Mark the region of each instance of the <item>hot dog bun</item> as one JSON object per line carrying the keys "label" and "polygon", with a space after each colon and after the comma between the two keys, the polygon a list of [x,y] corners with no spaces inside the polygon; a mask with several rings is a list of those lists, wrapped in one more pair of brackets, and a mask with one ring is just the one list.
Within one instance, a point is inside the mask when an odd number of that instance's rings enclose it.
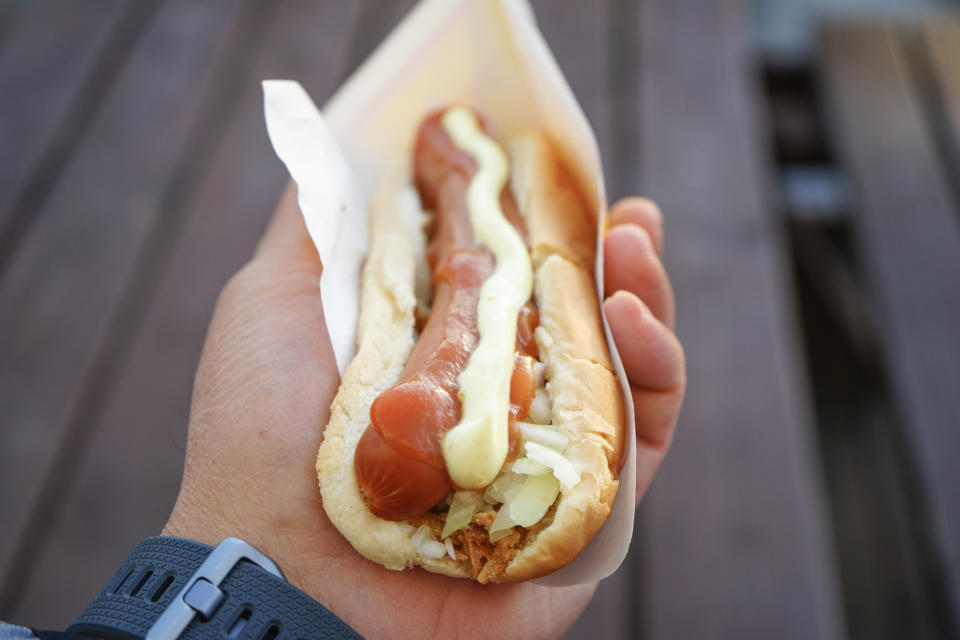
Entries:
{"label": "hot dog bun", "polygon": [[371,514],[361,496],[354,467],[354,451],[369,422],[369,410],[374,398],[397,380],[416,342],[414,309],[417,303],[418,280],[422,288],[425,244],[424,227],[427,217],[411,184],[409,164],[405,164],[383,182],[370,207],[371,246],[363,272],[357,355],[346,369],[318,455],[317,469],[325,510],[335,526],[361,554],[393,570],[419,566],[435,572],[487,582],[515,582],[543,576],[569,563],[591,540],[609,514],[618,485],[617,477],[625,438],[621,392],[611,364],[602,329],[593,276],[596,220],[587,208],[547,139],[539,133],[527,133],[506,144],[511,166],[511,187],[529,233],[534,274],[534,297],[541,319],[535,334],[541,360],[546,366],[546,384],[554,425],[571,439],[563,453],[581,476],[573,488],[562,487],[558,500],[542,520],[528,529],[516,527],[514,533],[495,543],[480,565],[469,548],[456,548],[456,559],[429,557],[417,551],[411,537],[425,523],[438,538],[442,517],[432,514],[407,522],[388,521]]}

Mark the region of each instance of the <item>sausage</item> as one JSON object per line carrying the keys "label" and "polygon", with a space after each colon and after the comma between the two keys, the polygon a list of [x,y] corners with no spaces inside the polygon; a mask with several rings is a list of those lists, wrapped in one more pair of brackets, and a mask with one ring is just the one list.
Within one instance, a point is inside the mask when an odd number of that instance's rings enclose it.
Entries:
{"label": "sausage", "polygon": [[[481,285],[493,271],[494,259],[489,251],[476,247],[466,202],[466,191],[477,165],[469,155],[455,146],[441,125],[442,113],[429,117],[419,129],[415,150],[415,181],[425,206],[436,210],[426,260],[433,271],[434,297],[432,312],[397,384],[380,394],[370,407],[370,422],[355,451],[354,462],[361,493],[370,510],[380,518],[397,521],[419,516],[443,499],[454,486],[448,478],[440,446],[441,437],[461,420],[458,379],[478,341],[477,304]],[[533,334],[537,320],[536,308],[529,302],[518,317],[518,352],[511,382],[510,445],[509,461],[516,456],[519,439],[516,434],[516,423],[527,415],[536,388],[531,356],[537,355]],[[501,205],[508,219],[525,237],[525,231],[511,195],[506,189],[501,195]]]}
{"label": "sausage", "polygon": [[[379,517],[392,520],[404,520],[424,513],[445,496],[450,489],[438,438],[459,422],[461,413],[456,379],[477,343],[476,308],[480,285],[493,269],[493,260],[489,253],[475,250],[462,250],[449,255],[446,263],[436,271],[434,309],[398,383],[378,396],[372,404],[370,412],[371,423],[358,445],[355,456],[358,481],[368,506]],[[414,470],[420,478],[417,483],[407,484],[406,480]],[[377,433],[382,442],[374,445],[372,433]]]}

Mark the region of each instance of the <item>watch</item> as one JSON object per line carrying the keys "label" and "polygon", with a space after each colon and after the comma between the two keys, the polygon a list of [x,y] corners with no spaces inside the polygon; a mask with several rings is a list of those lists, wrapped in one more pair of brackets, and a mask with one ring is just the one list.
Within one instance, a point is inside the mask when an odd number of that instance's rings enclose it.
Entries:
{"label": "watch", "polygon": [[118,640],[210,640],[277,640],[358,639],[359,635],[326,608],[286,581],[281,571],[267,556],[238,538],[226,538],[215,548],[189,540],[170,537],[152,537],[138,543],[119,569],[66,631]]}

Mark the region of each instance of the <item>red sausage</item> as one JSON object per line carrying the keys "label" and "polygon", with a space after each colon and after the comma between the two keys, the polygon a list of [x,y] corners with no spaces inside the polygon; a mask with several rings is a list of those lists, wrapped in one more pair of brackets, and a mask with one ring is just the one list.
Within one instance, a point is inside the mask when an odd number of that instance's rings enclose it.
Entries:
{"label": "red sausage", "polygon": [[[453,487],[446,472],[440,445],[442,435],[458,423],[462,414],[457,380],[478,340],[476,312],[481,284],[494,270],[493,254],[475,245],[466,202],[466,191],[477,165],[470,156],[456,147],[443,129],[440,114],[434,114],[421,125],[415,147],[415,181],[425,207],[436,210],[427,257],[434,274],[434,298],[432,312],[398,382],[375,399],[370,410],[370,424],[358,444],[354,457],[357,476],[363,498],[375,516],[390,520],[406,520],[423,514],[444,498]],[[517,451],[516,422],[526,417],[535,389],[532,361],[537,349],[531,337],[537,321],[535,308],[528,304],[518,318],[518,356],[511,384],[511,460]],[[505,190],[501,197],[507,217],[522,231],[522,227],[510,194]]]}

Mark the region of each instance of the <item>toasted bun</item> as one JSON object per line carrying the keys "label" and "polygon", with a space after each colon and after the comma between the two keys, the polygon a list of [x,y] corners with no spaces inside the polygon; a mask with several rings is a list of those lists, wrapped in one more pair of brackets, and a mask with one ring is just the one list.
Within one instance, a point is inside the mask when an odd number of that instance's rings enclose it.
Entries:
{"label": "toasted bun", "polygon": [[603,334],[592,271],[594,266],[596,220],[585,206],[569,177],[543,136],[532,132],[509,142],[513,193],[530,233],[535,274],[534,299],[541,317],[535,335],[546,374],[554,425],[571,439],[564,453],[582,478],[573,488],[562,487],[559,499],[540,523],[496,543],[496,562],[491,561],[481,570],[458,548],[456,561],[448,556],[436,559],[418,554],[410,538],[418,526],[425,523],[438,534],[438,517],[398,523],[373,516],[362,501],[354,469],[354,451],[369,422],[369,409],[374,399],[398,379],[416,341],[414,322],[417,282],[423,282],[424,226],[427,218],[412,187],[408,169],[399,171],[383,182],[370,208],[371,246],[363,273],[357,355],[345,371],[318,456],[317,469],[325,509],[332,522],[361,554],[393,570],[416,566],[451,576],[476,578],[480,581],[515,582],[545,575],[569,563],[595,535],[610,512],[618,484],[616,474],[624,444],[624,418],[620,388],[612,368]]}

